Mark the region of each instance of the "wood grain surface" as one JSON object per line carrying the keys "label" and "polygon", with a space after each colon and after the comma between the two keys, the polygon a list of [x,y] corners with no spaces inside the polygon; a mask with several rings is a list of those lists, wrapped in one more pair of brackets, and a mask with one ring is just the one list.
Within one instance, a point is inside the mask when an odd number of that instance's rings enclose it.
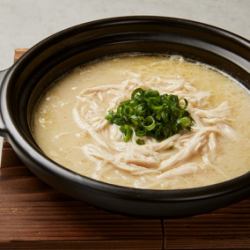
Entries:
{"label": "wood grain surface", "polygon": [[[227,249],[231,250],[240,249],[250,249],[250,200],[245,200],[229,207],[217,210],[212,213],[191,217],[179,219],[151,220],[135,218],[109,213],[82,202],[73,199],[52,189],[37,178],[22,164],[8,143],[4,143],[2,162],[0,170],[0,249],[7,250],[21,249],[25,250],[32,249],[65,249],[72,250],[77,249],[100,250],[129,249],[136,250],[145,249],[149,250],[166,249]],[[26,50],[21,48],[15,52],[15,59],[19,58]]]}
{"label": "wood grain surface", "polygon": [[[31,173],[26,167],[21,164],[19,160],[15,162],[11,161],[2,161],[9,163],[0,167],[0,249],[24,249],[28,247],[36,249],[48,249],[48,247],[56,249],[83,249],[125,249],[162,249],[162,226],[160,220],[154,220],[138,219],[109,213],[91,206],[83,202],[77,201],[63,194],[59,193],[42,182]],[[5,143],[3,151],[3,158],[10,156],[10,147]],[[42,245],[38,244],[39,241]]]}

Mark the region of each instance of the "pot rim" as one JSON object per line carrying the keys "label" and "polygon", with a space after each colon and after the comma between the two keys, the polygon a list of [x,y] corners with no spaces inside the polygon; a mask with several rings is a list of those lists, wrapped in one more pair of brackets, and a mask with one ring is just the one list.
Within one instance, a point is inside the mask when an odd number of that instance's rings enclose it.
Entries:
{"label": "pot rim", "polygon": [[58,32],[52,35],[38,43],[30,49],[8,70],[3,83],[1,91],[1,111],[3,120],[6,130],[6,136],[15,147],[24,154],[26,158],[36,163],[40,167],[51,174],[57,175],[61,178],[65,178],[83,187],[83,186],[100,191],[111,194],[124,197],[124,198],[145,200],[155,202],[170,201],[180,201],[206,199],[237,191],[245,187],[249,187],[250,179],[250,171],[238,177],[222,182],[215,184],[199,187],[184,189],[163,190],[155,189],[144,189],[121,186],[100,181],[76,173],[58,164],[34,148],[19,132],[8,110],[7,99],[7,85],[16,69],[28,58],[32,58],[36,53],[36,51],[40,50],[45,46],[47,47],[52,42],[67,34],[68,35],[74,33],[83,28],[87,30],[117,23],[137,23],[157,21],[158,22],[162,21],[184,25],[188,25],[225,36],[232,39],[250,49],[250,41],[240,36],[233,33],[217,27],[198,22],[185,19],[159,16],[125,16],[121,17],[116,17],[101,19],[73,26]]}

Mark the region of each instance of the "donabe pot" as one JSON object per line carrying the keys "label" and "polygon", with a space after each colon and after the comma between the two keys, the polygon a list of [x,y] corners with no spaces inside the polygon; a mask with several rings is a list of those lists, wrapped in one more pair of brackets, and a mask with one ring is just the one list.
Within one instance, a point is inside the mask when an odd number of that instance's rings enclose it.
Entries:
{"label": "donabe pot", "polygon": [[149,16],[131,16],[105,19],[75,26],[53,35],[39,43],[31,49],[9,69],[1,72],[0,80],[1,84],[0,95],[1,101],[0,132],[11,144],[15,151],[32,172],[45,182],[57,189],[69,195],[108,210],[131,215],[153,217],[175,217],[191,215],[207,212],[226,205],[246,197],[250,191],[250,172],[229,181],[199,188],[172,190],[160,190],[140,189],[124,187],[109,184],[79,175],[59,165],[45,156],[36,144],[30,131],[31,114],[35,103],[44,90],[56,79],[76,66],[101,57],[130,52],[176,54],[208,64],[226,72],[242,83],[246,88],[250,89],[250,45],[249,41],[226,31],[203,24],[186,20],[172,18]]}

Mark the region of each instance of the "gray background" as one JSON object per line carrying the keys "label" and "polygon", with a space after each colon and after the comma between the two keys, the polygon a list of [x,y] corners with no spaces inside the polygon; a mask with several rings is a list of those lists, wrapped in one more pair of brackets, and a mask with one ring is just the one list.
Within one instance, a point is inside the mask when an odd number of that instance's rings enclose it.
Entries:
{"label": "gray background", "polygon": [[[185,18],[207,23],[226,29],[250,39],[250,0],[0,0],[0,70],[10,66],[13,61],[13,54],[14,48],[21,47],[30,47],[47,36],[67,27],[87,21],[106,17],[128,15],[159,15]],[[0,139],[0,149],[1,147],[1,137]]]}
{"label": "gray background", "polygon": [[12,64],[14,48],[21,47],[30,47],[37,42],[49,35],[67,27],[84,22],[105,17],[127,15],[137,15],[141,14],[180,17],[203,22],[218,26],[239,34],[249,39],[250,37],[250,0],[0,0],[0,70]]}

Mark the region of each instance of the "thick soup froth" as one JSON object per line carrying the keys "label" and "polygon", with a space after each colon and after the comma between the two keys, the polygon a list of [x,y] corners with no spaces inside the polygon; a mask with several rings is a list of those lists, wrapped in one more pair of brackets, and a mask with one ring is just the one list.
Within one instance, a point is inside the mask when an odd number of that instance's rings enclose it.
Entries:
{"label": "thick soup froth", "polygon": [[[34,138],[41,149],[46,155],[63,166],[82,175],[106,182],[124,186],[155,189],[177,189],[203,186],[228,180],[248,172],[250,167],[250,114],[250,97],[249,92],[238,84],[235,80],[211,67],[198,63],[187,61],[181,57],[175,56],[170,57],[143,55],[129,55],[112,58],[108,58],[79,67],[57,80],[38,102],[34,112],[32,130]],[[182,100],[187,99],[187,109],[193,120],[191,130],[181,131],[163,140],[158,140],[148,136],[138,137],[139,133],[133,133],[130,141],[124,141],[124,135],[118,125],[110,122],[105,118],[110,110],[116,111],[119,104],[131,98],[131,93],[137,88],[157,90],[161,95],[165,94],[178,96]],[[138,144],[138,138],[143,141],[143,145]]]}

